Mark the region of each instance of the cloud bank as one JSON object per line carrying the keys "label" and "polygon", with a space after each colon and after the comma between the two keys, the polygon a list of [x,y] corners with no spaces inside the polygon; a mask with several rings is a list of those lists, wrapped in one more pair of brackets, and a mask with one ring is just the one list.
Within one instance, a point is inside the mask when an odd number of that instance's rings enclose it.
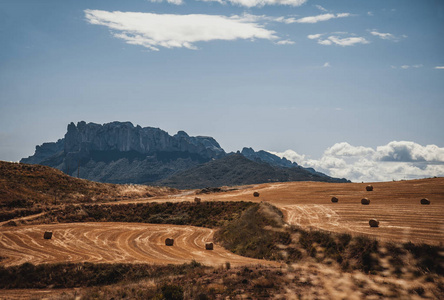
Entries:
{"label": "cloud bank", "polygon": [[299,154],[292,150],[288,150],[284,152],[270,152],[280,157],[284,157],[305,167],[310,167],[334,177],[346,178],[356,182],[388,181],[392,180],[413,179],[437,176],[444,176],[444,149],[434,145],[428,145],[424,146],[410,141],[393,141],[385,145],[376,147],[376,149],[360,146],[353,146],[346,142],[338,143],[329,148],[324,151],[323,156],[319,159],[311,159],[305,155]]}
{"label": "cloud bank", "polygon": [[87,22],[94,25],[100,25],[105,26],[112,30],[113,36],[117,38],[122,39],[129,44],[142,46],[155,51],[159,51],[159,47],[172,48],[181,48],[196,49],[195,42],[206,42],[216,40],[223,40],[230,41],[240,39],[262,39],[273,40],[278,38],[274,31],[266,29],[260,24],[238,16],[233,17],[229,17],[218,15],[205,15],[201,14],[181,15],[115,11],[113,12],[98,10],[84,10]]}

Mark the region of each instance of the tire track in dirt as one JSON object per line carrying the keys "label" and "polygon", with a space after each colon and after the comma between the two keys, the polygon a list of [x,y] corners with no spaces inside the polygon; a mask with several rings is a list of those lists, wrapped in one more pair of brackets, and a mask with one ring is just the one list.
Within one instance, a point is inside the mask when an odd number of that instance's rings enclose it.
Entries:
{"label": "tire track in dirt", "polygon": [[[279,266],[276,262],[247,258],[236,255],[223,248],[216,245],[212,251],[205,250],[205,242],[212,242],[214,230],[206,228],[188,226],[128,223],[69,223],[67,224],[49,224],[33,226],[7,227],[0,228],[0,250],[1,256],[6,257],[0,264],[4,266],[11,266],[29,262],[35,264],[64,262],[123,263],[178,264],[186,263],[194,260],[209,265],[219,265],[229,262],[234,266],[241,265],[258,265],[256,264]],[[53,231],[53,237],[49,240],[42,239],[44,231]],[[174,238],[174,246],[167,246],[163,243],[167,237]]]}

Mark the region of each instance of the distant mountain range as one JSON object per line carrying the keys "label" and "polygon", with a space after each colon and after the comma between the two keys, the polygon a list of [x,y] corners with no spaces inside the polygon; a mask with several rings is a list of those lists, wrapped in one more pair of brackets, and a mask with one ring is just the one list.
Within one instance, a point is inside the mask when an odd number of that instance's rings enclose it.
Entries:
{"label": "distant mountain range", "polygon": [[295,163],[278,157],[265,151],[256,152],[250,148],[246,148],[236,154],[227,154],[214,138],[202,136],[190,137],[185,131],[180,131],[173,136],[158,128],[134,126],[129,122],[115,122],[104,124],[87,123],[82,121],[76,124],[70,123],[65,137],[56,142],[46,143],[36,147],[35,154],[19,161],[23,163],[44,165],[56,168],[70,175],[100,182],[117,183],[160,184],[178,188],[201,188],[211,186],[236,185],[268,182],[273,181],[299,181],[304,180],[334,182],[349,182],[345,179],[333,178],[312,169],[302,168]]}

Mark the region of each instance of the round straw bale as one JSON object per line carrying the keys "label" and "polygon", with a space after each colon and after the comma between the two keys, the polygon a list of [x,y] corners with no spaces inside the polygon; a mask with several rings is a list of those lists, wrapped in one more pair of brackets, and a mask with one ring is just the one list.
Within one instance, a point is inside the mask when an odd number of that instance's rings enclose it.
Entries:
{"label": "round straw bale", "polygon": [[214,246],[213,243],[209,242],[205,244],[205,249],[208,250],[213,250]]}
{"label": "round straw bale", "polygon": [[369,205],[370,204],[370,200],[368,198],[365,198],[361,199],[361,204],[365,205]]}
{"label": "round straw bale", "polygon": [[373,191],[373,186],[371,185],[367,185],[366,187],[366,191]]}
{"label": "round straw bale", "polygon": [[428,198],[424,198],[422,199],[421,199],[420,203],[423,205],[429,205],[430,204],[430,200],[426,199]]}
{"label": "round straw bale", "polygon": [[253,195],[255,197],[259,197],[260,194],[258,192],[254,192]]}
{"label": "round straw bale", "polygon": [[44,234],[44,239],[51,239],[52,238],[52,234],[54,234],[50,231],[45,231]]}
{"label": "round straw bale", "polygon": [[195,203],[197,204],[201,203],[201,198],[197,197],[195,197],[194,200]]}
{"label": "round straw bale", "polygon": [[174,239],[170,238],[166,238],[165,241],[165,245],[169,246],[173,246],[174,242]]}
{"label": "round straw bale", "polygon": [[338,202],[338,198],[336,197],[332,197],[331,200],[331,202],[336,203]]}
{"label": "round straw bale", "polygon": [[370,227],[379,227],[379,221],[375,219],[371,219],[369,222]]}

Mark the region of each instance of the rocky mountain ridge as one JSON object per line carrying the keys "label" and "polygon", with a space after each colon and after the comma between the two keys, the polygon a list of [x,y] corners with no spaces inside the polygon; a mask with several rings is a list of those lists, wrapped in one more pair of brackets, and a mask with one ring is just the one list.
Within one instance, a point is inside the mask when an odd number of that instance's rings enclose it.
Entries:
{"label": "rocky mountain ridge", "polygon": [[[166,179],[177,173],[195,168],[205,163],[224,158],[228,155],[214,138],[203,136],[190,136],[182,130],[173,136],[158,128],[135,126],[130,122],[113,122],[104,124],[88,123],[81,121],[76,124],[70,123],[64,138],[52,143],[44,143],[36,148],[35,154],[21,160],[22,163],[37,164],[45,165],[56,168],[70,175],[100,182],[117,183],[134,183],[141,184],[157,182],[161,183]],[[331,178],[326,175],[310,169],[305,169],[290,161],[278,157],[265,151],[256,152],[251,148],[244,148],[240,154],[251,161],[268,165],[280,169],[295,168],[316,174],[315,178]],[[274,176],[278,178],[288,178],[285,176]],[[266,179],[257,179],[262,182]]]}

